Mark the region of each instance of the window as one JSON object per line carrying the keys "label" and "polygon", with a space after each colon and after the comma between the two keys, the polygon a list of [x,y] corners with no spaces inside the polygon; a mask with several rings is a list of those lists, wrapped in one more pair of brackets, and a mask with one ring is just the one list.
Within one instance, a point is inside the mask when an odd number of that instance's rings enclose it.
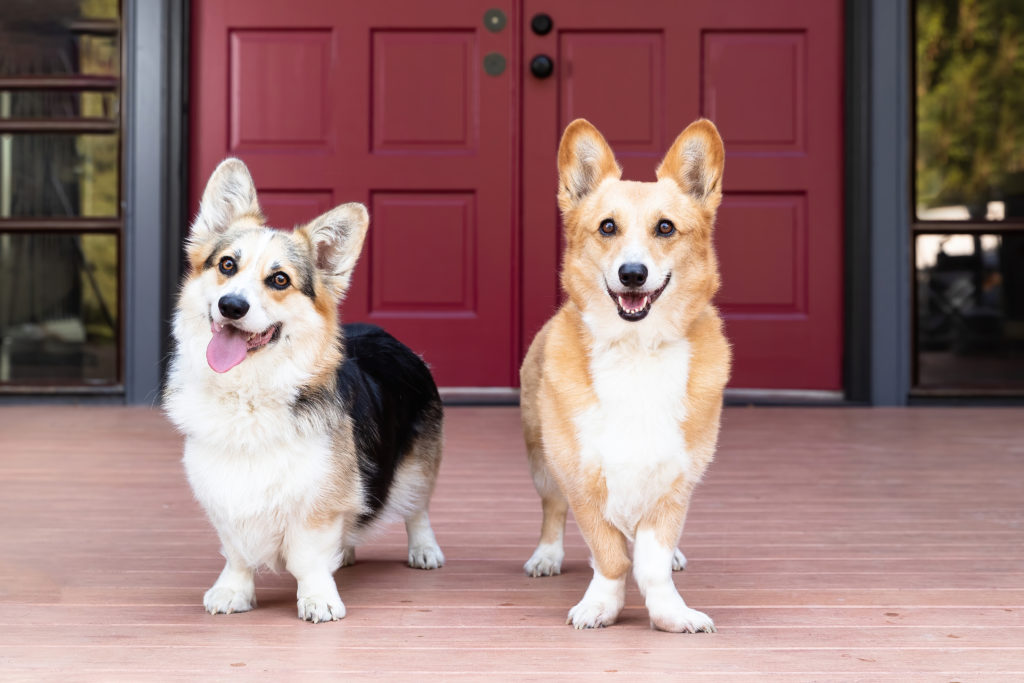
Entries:
{"label": "window", "polygon": [[1018,0],[916,0],[915,7],[916,48],[914,214],[912,222],[915,282],[915,393],[993,394],[1024,393],[1024,5]]}
{"label": "window", "polygon": [[123,228],[121,205],[121,29],[119,0],[5,0],[0,29],[0,99],[0,391],[77,390],[117,390],[121,382],[121,247]]}

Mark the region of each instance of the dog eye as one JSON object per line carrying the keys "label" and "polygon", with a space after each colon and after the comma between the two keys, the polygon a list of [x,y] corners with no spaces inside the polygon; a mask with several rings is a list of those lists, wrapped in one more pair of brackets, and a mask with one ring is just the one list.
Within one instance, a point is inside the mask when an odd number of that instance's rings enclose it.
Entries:
{"label": "dog eye", "polygon": [[657,223],[656,231],[659,236],[669,236],[676,232],[676,228],[672,222],[666,219],[662,219]]}
{"label": "dog eye", "polygon": [[282,290],[288,287],[290,283],[290,279],[288,275],[282,272],[278,272],[268,277],[268,284],[274,288]]}
{"label": "dog eye", "polygon": [[234,259],[229,256],[223,256],[219,262],[219,268],[220,272],[226,275],[233,275],[237,269],[237,265]]}
{"label": "dog eye", "polygon": [[607,219],[602,221],[599,227],[599,231],[604,235],[608,236],[616,234],[617,228],[615,222],[611,219]]}

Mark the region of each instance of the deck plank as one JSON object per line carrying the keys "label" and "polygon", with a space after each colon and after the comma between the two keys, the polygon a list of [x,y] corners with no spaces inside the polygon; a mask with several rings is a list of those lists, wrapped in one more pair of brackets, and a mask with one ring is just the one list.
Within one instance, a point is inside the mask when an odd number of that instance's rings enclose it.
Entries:
{"label": "deck plank", "polygon": [[245,614],[210,617],[199,602],[221,567],[215,536],[189,493],[180,465],[181,442],[158,411],[149,408],[20,406],[0,408],[0,678],[7,681],[71,676],[76,680],[175,680],[242,675],[270,680],[326,673],[372,679],[442,674],[453,681],[489,675],[526,680],[647,676],[693,680],[1004,681],[1024,679],[1024,423],[1016,409],[865,409],[727,408],[719,455],[696,495],[683,543],[691,565],[675,579],[688,603],[713,615],[719,634],[677,635],[650,631],[640,595],[632,585],[620,623],[599,631],[577,632],[564,625],[566,611],[581,596],[589,577],[584,543],[570,522],[564,574],[531,580],[520,571],[536,540],[540,514],[525,463],[516,408],[449,408],[445,458],[431,515],[449,564],[437,573],[404,568],[404,532],[394,524],[357,552],[358,564],[336,575],[350,615],[339,624],[309,625],[296,620],[292,577],[262,572],[257,579],[258,610]]}

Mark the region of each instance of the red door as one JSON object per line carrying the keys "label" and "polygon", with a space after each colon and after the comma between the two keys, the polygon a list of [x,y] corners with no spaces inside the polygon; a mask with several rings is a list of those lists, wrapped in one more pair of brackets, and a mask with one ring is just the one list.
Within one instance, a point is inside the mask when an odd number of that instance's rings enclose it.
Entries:
{"label": "red door", "polygon": [[[678,132],[699,115],[715,119],[727,144],[725,195],[716,235],[724,286],[718,298],[735,352],[734,388],[840,390],[842,345],[842,0],[654,0],[626,3],[617,0],[389,1],[354,3],[325,0],[200,0],[194,3],[192,198],[197,201],[205,178],[223,155],[238,155],[250,164],[272,224],[286,227],[344,201],[361,200],[371,208],[371,231],[342,317],[380,323],[428,359],[441,386],[515,386],[518,363],[532,336],[558,304],[559,223],[555,200],[555,152],[562,127],[577,116],[591,119],[611,141],[628,178],[654,180],[654,168]],[[540,53],[552,57],[555,71],[545,80],[530,74],[529,60]],[[538,13],[550,14],[554,29],[542,36],[531,30],[530,20]],[[488,76],[482,65],[504,58],[507,69]]]}
{"label": "red door", "polygon": [[[518,330],[516,231],[517,47],[517,17],[510,12],[504,30],[486,30],[483,16],[492,3],[481,0],[340,2],[333,0],[210,0],[194,2],[192,44],[193,119],[191,193],[196,206],[207,176],[224,156],[239,156],[250,166],[271,226],[290,227],[345,201],[362,201],[369,207],[372,226],[341,317],[378,323],[426,357],[440,384],[452,386],[512,386],[515,380]],[[505,59],[510,68],[498,75],[488,75],[481,66],[490,52]]]}
{"label": "red door", "polygon": [[[724,285],[718,297],[736,357],[731,387],[840,390],[841,384],[842,334],[842,3],[838,0],[646,0],[642,2],[579,0],[525,0],[524,66],[538,53],[551,56],[556,67],[550,78],[538,79],[526,70],[523,85],[523,343],[527,343],[557,303],[558,220],[555,202],[555,153],[561,128],[578,116],[590,119],[609,139],[628,179],[654,180],[654,170],[672,140],[691,120],[704,115],[718,124],[726,144],[725,196],[715,232]],[[536,13],[550,14],[554,29],[538,36],[528,26]]]}

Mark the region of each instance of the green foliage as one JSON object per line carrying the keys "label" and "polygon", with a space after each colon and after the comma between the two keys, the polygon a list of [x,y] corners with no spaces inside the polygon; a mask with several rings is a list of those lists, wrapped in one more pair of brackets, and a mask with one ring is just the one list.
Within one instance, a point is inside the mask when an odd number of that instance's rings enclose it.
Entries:
{"label": "green foliage", "polygon": [[964,204],[975,209],[990,200],[1001,199],[1010,194],[1024,194],[1024,187],[1019,186],[1024,166],[1024,0],[916,0],[917,48],[917,145],[916,176],[917,204],[928,206]]}

